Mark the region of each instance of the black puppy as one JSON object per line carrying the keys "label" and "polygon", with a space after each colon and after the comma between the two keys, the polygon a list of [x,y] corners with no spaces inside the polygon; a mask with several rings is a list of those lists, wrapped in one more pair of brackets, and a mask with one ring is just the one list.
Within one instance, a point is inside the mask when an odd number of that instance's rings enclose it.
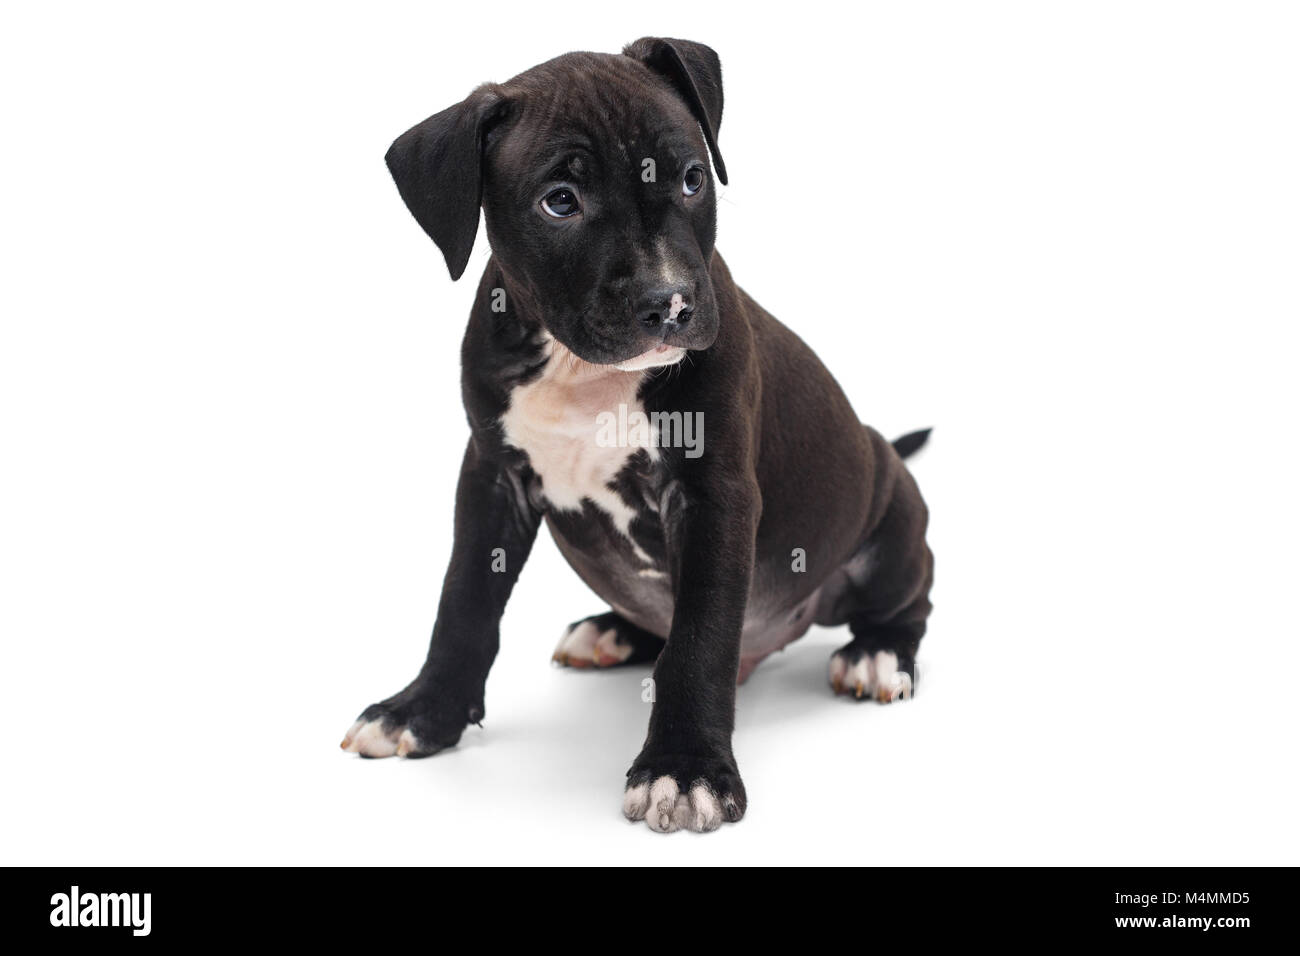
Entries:
{"label": "black puppy", "polygon": [[466,269],[482,207],[492,254],[482,277],[462,349],[463,395],[471,429],[457,490],[454,545],[425,666],[405,690],[363,712],[342,745],[365,756],[424,756],[456,744],[467,724],[483,719],[485,680],[498,649],[501,614],[544,517],[565,559],[612,610],[569,626],[554,659],[575,667],[654,660],[655,695],[646,741],[628,774],[623,812],[659,830],[710,830],[744,815],[747,797],[732,752],[735,688],[760,661],[816,624],[848,624],[854,638],[830,660],[834,692],[886,702],[911,695],[915,657],[931,607],[932,557],[925,541],[927,509],[901,458],[924,443],[926,432],[889,443],[860,423],[835,380],[803,342],[737,287],[715,246],[716,180],[727,182],[716,138],[723,107],[720,60],[711,48],[686,41],[645,37],[616,55],[572,53],[542,64],[501,85],[488,84],[400,136],[386,158],[407,207],[441,250],[454,280]]}

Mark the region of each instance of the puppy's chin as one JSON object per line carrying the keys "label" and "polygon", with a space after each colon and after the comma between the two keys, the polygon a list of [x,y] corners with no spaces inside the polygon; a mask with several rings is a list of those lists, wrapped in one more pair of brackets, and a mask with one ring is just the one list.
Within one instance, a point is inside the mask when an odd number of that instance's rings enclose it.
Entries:
{"label": "puppy's chin", "polygon": [[672,365],[682,360],[687,352],[685,348],[665,344],[661,344],[641,354],[613,365],[616,369],[627,372],[639,371],[651,368]]}

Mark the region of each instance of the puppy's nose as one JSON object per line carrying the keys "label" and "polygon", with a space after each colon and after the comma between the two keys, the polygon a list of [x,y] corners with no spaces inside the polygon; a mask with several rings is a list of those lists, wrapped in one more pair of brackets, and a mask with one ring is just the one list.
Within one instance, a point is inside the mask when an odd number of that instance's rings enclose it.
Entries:
{"label": "puppy's nose", "polygon": [[643,295],[637,305],[636,316],[639,323],[646,329],[650,331],[668,330],[685,325],[691,318],[693,306],[688,292],[678,289],[661,288],[653,290]]}

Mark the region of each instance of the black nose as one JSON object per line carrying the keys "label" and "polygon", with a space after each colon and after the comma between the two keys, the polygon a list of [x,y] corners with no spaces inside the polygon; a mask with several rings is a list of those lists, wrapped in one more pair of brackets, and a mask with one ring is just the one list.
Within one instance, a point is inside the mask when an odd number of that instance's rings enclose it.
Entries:
{"label": "black nose", "polygon": [[649,291],[640,298],[636,310],[636,319],[646,330],[655,331],[683,326],[690,321],[693,305],[689,292],[683,289],[660,288]]}

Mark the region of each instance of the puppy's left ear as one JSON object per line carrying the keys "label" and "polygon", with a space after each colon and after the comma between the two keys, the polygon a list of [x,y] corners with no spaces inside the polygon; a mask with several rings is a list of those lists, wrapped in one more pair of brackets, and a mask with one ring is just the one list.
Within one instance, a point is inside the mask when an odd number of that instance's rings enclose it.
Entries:
{"label": "puppy's left ear", "polygon": [[467,265],[477,232],[482,191],[483,141],[489,127],[505,113],[505,99],[491,86],[480,87],[463,101],[415,125],[393,143],[384,159],[409,211],[442,252],[453,281],[460,278]]}
{"label": "puppy's left ear", "polygon": [[716,142],[723,109],[723,94],[720,59],[714,50],[704,44],[678,39],[646,37],[626,46],[623,53],[639,60],[668,79],[690,107],[704,133],[719,180],[725,185],[728,181],[724,162]]}

